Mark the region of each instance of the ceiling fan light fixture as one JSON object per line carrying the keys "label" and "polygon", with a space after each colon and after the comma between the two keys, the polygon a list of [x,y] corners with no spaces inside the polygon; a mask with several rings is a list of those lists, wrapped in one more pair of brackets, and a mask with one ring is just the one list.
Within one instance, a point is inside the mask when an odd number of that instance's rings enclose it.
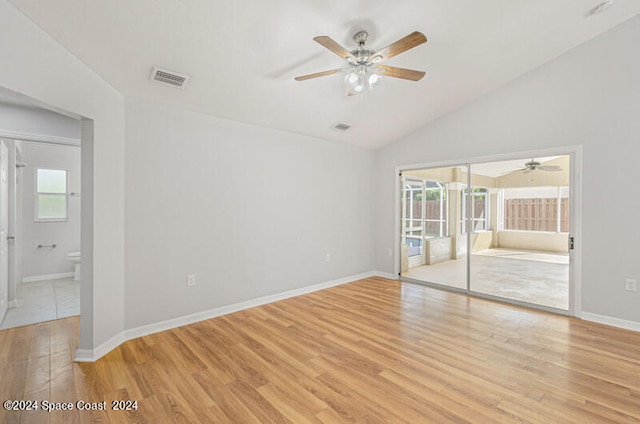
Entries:
{"label": "ceiling fan light fixture", "polygon": [[345,86],[350,89],[354,88],[358,83],[358,78],[359,80],[357,73],[353,71],[350,71],[345,75],[344,80]]}
{"label": "ceiling fan light fixture", "polygon": [[375,73],[371,72],[368,77],[368,85],[371,90],[375,89],[379,84],[382,79],[383,78],[379,75]]}
{"label": "ceiling fan light fixture", "polygon": [[371,68],[365,65],[358,65],[358,66],[348,71],[344,78],[344,85],[353,93],[360,94],[367,88],[371,90],[375,89],[379,84],[382,79],[382,77],[374,72]]}
{"label": "ceiling fan light fixture", "polygon": [[343,84],[347,87],[349,96],[363,93],[367,88],[371,90],[377,87],[382,79],[381,75],[413,81],[419,81],[425,74],[425,72],[379,64],[384,61],[426,42],[426,37],[420,32],[416,31],[377,51],[365,47],[369,34],[365,31],[360,31],[352,38],[358,47],[350,52],[328,36],[317,36],[312,39],[347,62],[346,68],[336,69],[299,76],[294,78],[297,82],[334,74],[340,72],[344,72]]}

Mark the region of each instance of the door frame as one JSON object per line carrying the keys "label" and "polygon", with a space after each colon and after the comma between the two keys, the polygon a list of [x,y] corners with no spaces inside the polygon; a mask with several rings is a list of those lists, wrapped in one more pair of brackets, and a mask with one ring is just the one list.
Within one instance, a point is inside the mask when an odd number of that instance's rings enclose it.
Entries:
{"label": "door frame", "polygon": [[9,237],[9,163],[9,151],[4,141],[0,138],[0,323],[3,321],[9,306],[9,245],[8,241]]}
{"label": "door frame", "polygon": [[[574,248],[569,251],[570,262],[569,275],[569,307],[566,314],[570,316],[581,317],[582,307],[582,277],[581,272],[582,266],[582,147],[581,145],[542,149],[464,158],[396,166],[395,171],[394,221],[392,225],[394,229],[394,273],[400,281],[401,277],[401,200],[402,172],[411,170],[454,166],[522,159],[524,157],[549,156],[557,156],[566,155],[570,157],[570,187],[569,192],[570,202],[570,226],[569,235],[574,241]],[[559,310],[517,301],[466,291],[462,291],[470,296],[494,299],[504,302],[559,313]],[[440,285],[426,284],[445,290],[461,292],[461,290]]]}
{"label": "door frame", "polygon": [[[10,252],[8,266],[9,284],[9,307],[14,307],[18,305],[17,290],[22,281],[22,253],[21,249],[22,239],[21,223],[24,218],[22,185],[23,181],[23,167],[17,168],[18,159],[22,163],[22,155],[17,145],[20,142],[28,142],[79,147],[82,156],[81,139],[36,134],[22,133],[0,129],[0,140],[13,142],[14,158],[10,160],[9,167],[14,171],[8,175],[11,179],[10,184],[14,184],[14,195],[9,201],[9,207],[14,209],[9,215],[9,233],[14,237],[8,248]],[[82,204],[80,208],[81,234],[83,234],[82,223],[85,218]],[[80,298],[81,318],[84,308],[81,294]],[[78,120],[82,126],[84,120]],[[81,286],[81,291],[88,282]],[[81,158],[81,173],[83,167]]]}

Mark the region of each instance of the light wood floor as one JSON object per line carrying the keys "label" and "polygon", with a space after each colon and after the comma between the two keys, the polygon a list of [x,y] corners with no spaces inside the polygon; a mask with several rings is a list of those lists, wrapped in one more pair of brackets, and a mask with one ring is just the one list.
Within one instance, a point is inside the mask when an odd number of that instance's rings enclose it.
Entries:
{"label": "light wood floor", "polygon": [[0,331],[0,398],[4,399],[45,400],[56,402],[96,401],[126,399],[138,400],[138,411],[77,412],[0,412],[0,422],[41,422],[258,423],[497,423],[501,422],[560,423],[640,423],[640,334],[405,283],[377,278],[368,279],[129,341],[93,364],[73,364],[79,321],[74,318]]}

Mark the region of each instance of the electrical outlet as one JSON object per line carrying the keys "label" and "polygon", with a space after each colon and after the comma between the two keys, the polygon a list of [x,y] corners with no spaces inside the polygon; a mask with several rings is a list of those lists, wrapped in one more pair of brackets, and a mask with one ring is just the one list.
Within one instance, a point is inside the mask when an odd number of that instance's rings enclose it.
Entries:
{"label": "electrical outlet", "polygon": [[196,279],[195,274],[190,274],[188,275],[187,276],[187,287],[191,287],[196,285]]}
{"label": "electrical outlet", "polygon": [[330,262],[331,258],[331,255],[328,253],[327,252],[325,259],[325,260],[327,263]]}
{"label": "electrical outlet", "polygon": [[636,292],[637,290],[637,280],[635,279],[629,279],[629,278],[625,280],[625,290],[628,291]]}
{"label": "electrical outlet", "polygon": [[388,248],[387,250],[387,254],[390,258],[393,254],[393,250],[392,248]]}

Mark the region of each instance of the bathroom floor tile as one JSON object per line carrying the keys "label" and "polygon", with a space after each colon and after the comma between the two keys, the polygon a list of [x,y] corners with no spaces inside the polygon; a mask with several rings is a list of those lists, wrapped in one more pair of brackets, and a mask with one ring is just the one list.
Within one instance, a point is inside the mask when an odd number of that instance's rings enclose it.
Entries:
{"label": "bathroom floor tile", "polygon": [[[39,281],[38,283],[24,283],[18,286],[16,290],[17,295],[18,299],[25,298],[47,295],[53,295],[54,291],[52,283],[45,284],[41,284]],[[24,285],[30,285],[26,287],[21,287]]]}
{"label": "bathroom floor tile", "polygon": [[80,313],[80,282],[69,278],[64,279],[22,283],[16,288],[17,296],[17,307],[9,308],[0,325],[0,330],[77,315]]}

